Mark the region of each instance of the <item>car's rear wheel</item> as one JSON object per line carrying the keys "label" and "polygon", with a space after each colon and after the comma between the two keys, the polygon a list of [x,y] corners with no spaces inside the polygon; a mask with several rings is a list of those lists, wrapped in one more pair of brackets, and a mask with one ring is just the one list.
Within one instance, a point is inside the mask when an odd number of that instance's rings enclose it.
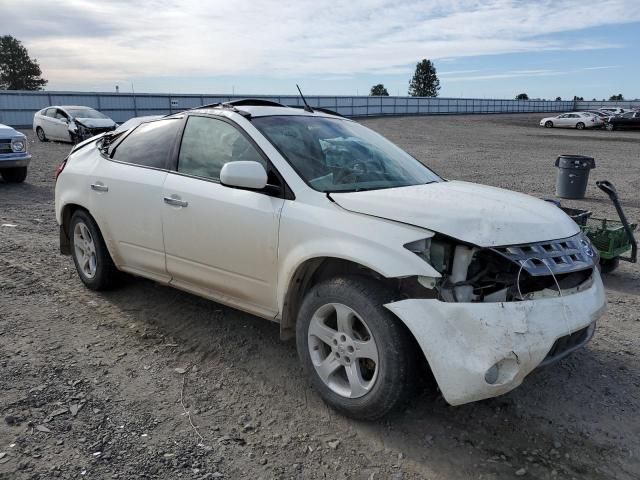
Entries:
{"label": "car's rear wheel", "polygon": [[415,385],[413,373],[417,363],[413,339],[397,318],[382,305],[391,299],[389,292],[381,285],[371,279],[364,277],[349,276],[330,279],[315,286],[307,293],[300,309],[296,325],[297,348],[305,372],[324,401],[337,410],[353,418],[372,420],[379,418],[403,404],[408,398]]}
{"label": "car's rear wheel", "polygon": [[585,124],[582,122],[578,122],[576,125],[576,129],[581,130],[583,130],[585,128]]}
{"label": "car's rear wheel", "polygon": [[91,216],[85,210],[78,210],[72,216],[69,227],[72,255],[76,269],[83,283],[92,290],[103,290],[111,288],[117,283],[119,273],[113,262],[97,225]]}
{"label": "car's rear wheel", "polygon": [[552,128],[553,126],[553,122],[551,121],[546,121],[544,125],[547,128]]}
{"label": "car's rear wheel", "polygon": [[45,142],[48,141],[48,140],[42,127],[37,127],[36,129],[36,133],[38,138],[41,142]]}
{"label": "car's rear wheel", "polygon": [[27,167],[14,167],[12,168],[7,168],[0,170],[0,173],[5,181],[9,183],[23,183],[27,176]]}
{"label": "car's rear wheel", "polygon": [[610,131],[614,131],[615,130],[615,126],[611,123],[607,123],[605,127],[606,129],[606,130]]}

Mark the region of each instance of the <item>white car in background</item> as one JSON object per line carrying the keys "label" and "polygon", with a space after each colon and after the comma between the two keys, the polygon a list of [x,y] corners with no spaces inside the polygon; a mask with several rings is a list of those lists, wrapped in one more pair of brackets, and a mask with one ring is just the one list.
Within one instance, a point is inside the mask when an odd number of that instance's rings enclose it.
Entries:
{"label": "white car in background", "polygon": [[620,115],[627,111],[629,111],[622,108],[608,108],[604,107],[606,108],[600,108],[599,110],[609,116],[613,116]]}
{"label": "white car in background", "polygon": [[298,109],[263,100],[246,100],[202,107],[143,123],[126,131],[108,133],[77,145],[56,171],[55,206],[62,253],[72,255],[80,280],[90,289],[101,290],[117,285],[120,270],[172,286],[279,323],[282,338],[296,336],[299,359],[319,395],[331,406],[355,418],[376,419],[404,403],[418,382],[417,375],[433,374],[447,402],[457,405],[503,394],[518,386],[537,367],[557,361],[588,342],[606,305],[597,252],[575,222],[555,205],[523,194],[477,184],[445,180],[380,135],[354,121],[320,109]]}
{"label": "white car in background", "polygon": [[118,125],[110,118],[93,108],[82,106],[51,106],[34,113],[33,130],[40,141],[52,140],[77,143],[96,135],[116,129]]}
{"label": "white car in background", "polygon": [[541,119],[539,125],[548,128],[558,127],[563,128],[574,128],[580,130],[587,128],[601,128],[604,124],[602,119],[596,115],[588,112],[570,112],[568,113],[564,113],[554,117],[548,117]]}

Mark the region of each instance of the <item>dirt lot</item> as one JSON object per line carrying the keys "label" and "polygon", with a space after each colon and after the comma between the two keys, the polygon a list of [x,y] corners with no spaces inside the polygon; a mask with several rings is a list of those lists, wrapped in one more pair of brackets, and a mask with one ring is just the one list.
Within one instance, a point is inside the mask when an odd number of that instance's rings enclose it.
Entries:
{"label": "dirt lot", "polygon": [[[82,288],[70,258],[59,255],[53,204],[53,171],[69,150],[68,144],[39,143],[29,133],[33,162],[25,185],[0,185],[0,479],[45,479],[56,478],[123,479],[305,478],[404,479],[522,478],[635,479],[640,477],[640,278],[638,266],[626,264],[605,279],[610,307],[589,346],[556,365],[533,372],[522,387],[502,397],[459,407],[449,407],[439,395],[426,391],[406,410],[375,424],[350,421],[327,409],[301,375],[293,342],[279,342],[277,325],[142,279],[131,279],[121,290],[99,295]],[[597,160],[592,179],[608,179],[615,183],[631,220],[640,221],[640,132],[575,131],[537,128],[538,115],[498,115],[371,119],[362,122],[384,134],[445,176],[505,187],[547,198],[554,192],[554,158],[561,153],[590,154]],[[615,218],[614,208],[593,185],[580,205]]]}

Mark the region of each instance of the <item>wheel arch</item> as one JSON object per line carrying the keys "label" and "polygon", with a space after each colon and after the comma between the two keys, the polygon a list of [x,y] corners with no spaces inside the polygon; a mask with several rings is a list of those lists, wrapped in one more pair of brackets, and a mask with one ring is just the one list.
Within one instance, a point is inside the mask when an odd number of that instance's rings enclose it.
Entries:
{"label": "wheel arch", "polygon": [[71,202],[63,206],[60,211],[60,250],[63,255],[71,255],[71,240],[70,223],[74,213],[80,210],[84,211],[95,223],[101,236],[105,242],[106,247],[109,254],[114,262],[115,263],[114,253],[111,248],[108,241],[106,241],[102,228],[96,218],[86,206]]}
{"label": "wheel arch", "polygon": [[[416,280],[418,276],[394,277],[388,277],[377,270],[357,261],[337,256],[317,256],[300,262],[289,279],[280,310],[280,332],[282,340],[292,338],[295,334],[295,328],[299,309],[306,294],[313,286],[327,279],[339,276],[351,276],[355,275],[369,278],[386,286],[396,299],[406,297],[410,290],[410,296],[416,296],[416,290],[418,290],[417,296],[431,297],[435,292],[419,286]],[[397,320],[409,331],[410,335],[414,337],[402,320]]]}

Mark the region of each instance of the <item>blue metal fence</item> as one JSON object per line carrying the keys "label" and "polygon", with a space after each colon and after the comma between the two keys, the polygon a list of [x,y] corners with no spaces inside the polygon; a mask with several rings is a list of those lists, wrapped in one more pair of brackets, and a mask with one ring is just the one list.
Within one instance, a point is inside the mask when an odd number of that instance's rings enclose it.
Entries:
{"label": "blue metal fence", "polygon": [[[31,126],[34,113],[42,108],[53,105],[83,105],[97,109],[120,123],[135,116],[168,114],[201,105],[229,101],[248,97],[266,99],[289,105],[303,105],[299,96],[227,95],[152,94],[37,91],[0,91],[0,123],[22,127]],[[350,117],[397,115],[474,114],[507,113],[550,112],[572,111],[575,105],[573,101],[515,100],[499,99],[447,98],[408,97],[404,96],[377,97],[365,96],[307,96],[307,101],[313,107],[320,107],[329,109]]]}

